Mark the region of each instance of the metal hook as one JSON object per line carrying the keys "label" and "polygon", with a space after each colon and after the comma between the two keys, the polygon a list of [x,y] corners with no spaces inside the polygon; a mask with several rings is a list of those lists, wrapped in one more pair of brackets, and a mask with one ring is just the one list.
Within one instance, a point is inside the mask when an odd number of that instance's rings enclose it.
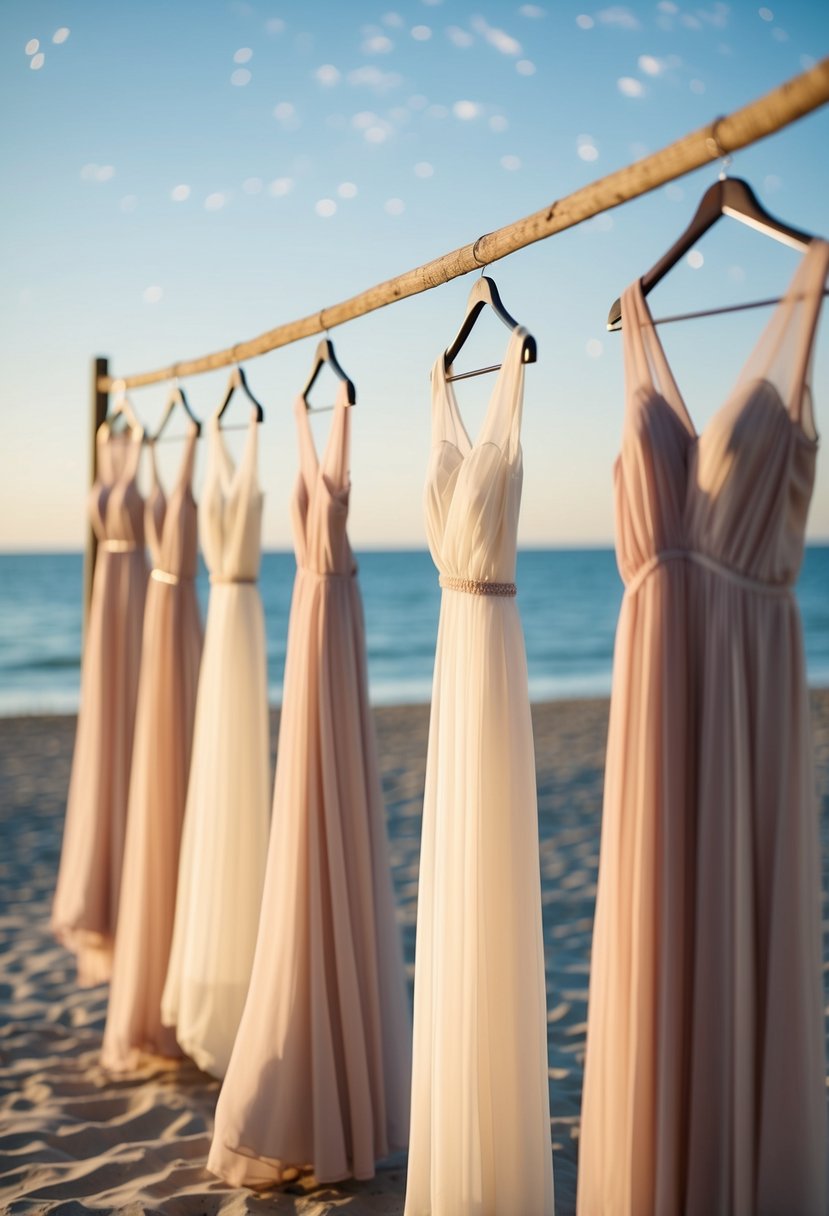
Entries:
{"label": "metal hook", "polygon": [[482,275],[488,263],[479,259],[477,251],[479,243],[489,234],[483,234],[475,240],[472,249],[472,255],[476,265],[480,266],[482,270]]}
{"label": "metal hook", "polygon": [[721,162],[721,166],[719,174],[719,180],[724,181],[728,175],[728,170],[733,162],[733,157],[721,144],[719,138],[719,127],[726,117],[722,114],[713,122],[711,134],[707,138],[708,147],[717,155]]}

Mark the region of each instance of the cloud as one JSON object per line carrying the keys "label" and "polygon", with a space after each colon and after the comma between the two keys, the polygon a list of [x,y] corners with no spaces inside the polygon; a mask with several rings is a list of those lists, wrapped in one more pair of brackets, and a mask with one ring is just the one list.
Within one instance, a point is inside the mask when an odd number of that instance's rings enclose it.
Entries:
{"label": "cloud", "polygon": [[319,83],[326,87],[331,87],[336,85],[341,80],[341,73],[333,64],[323,64],[314,71],[314,76]]}
{"label": "cloud", "polygon": [[482,108],[479,103],[468,100],[459,100],[454,103],[452,107],[453,114],[458,118],[462,120],[471,120],[477,118],[481,113]]}
{"label": "cloud", "polygon": [[485,18],[481,16],[474,16],[471,22],[473,28],[492,46],[502,54],[513,56],[521,53],[521,43],[516,39],[500,28],[489,25]]}
{"label": "cloud", "polygon": [[446,29],[446,34],[450,41],[458,48],[465,49],[472,45],[475,41],[474,36],[467,31],[457,26],[451,26]]}
{"label": "cloud", "polygon": [[350,85],[357,87],[367,87],[381,93],[386,92],[398,87],[402,84],[402,76],[395,72],[385,72],[375,65],[366,65],[351,71],[347,74],[347,80]]}
{"label": "cloud", "polygon": [[616,5],[600,10],[596,15],[596,20],[601,24],[628,30],[638,30],[640,26],[639,20],[631,10],[624,6]]}
{"label": "cloud", "polygon": [[633,98],[639,98],[643,96],[645,91],[644,85],[640,81],[633,77],[626,76],[618,79],[617,86],[620,92],[625,96]]}

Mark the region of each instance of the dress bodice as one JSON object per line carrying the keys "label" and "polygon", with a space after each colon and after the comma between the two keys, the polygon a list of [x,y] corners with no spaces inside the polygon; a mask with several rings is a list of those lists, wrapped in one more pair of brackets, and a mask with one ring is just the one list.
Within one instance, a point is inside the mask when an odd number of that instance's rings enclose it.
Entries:
{"label": "dress bodice", "polygon": [[239,465],[235,468],[222,435],[218,419],[215,415],[209,420],[207,465],[199,517],[202,549],[213,581],[255,581],[258,576],[261,556],[261,528],[263,496],[258,484],[257,467],[258,427],[256,412],[252,411],[245,446]]}
{"label": "dress bodice", "polygon": [[302,396],[295,401],[295,414],[299,439],[300,465],[291,505],[295,552],[298,568],[324,575],[352,575],[356,567],[347,532],[347,523],[350,489],[349,465],[351,408],[348,402],[346,385],[340,384],[330,432],[322,460],[318,458],[311,433],[307,408]]}
{"label": "dress bodice", "polygon": [[145,541],[144,522],[144,500],[138,488],[136,479],[143,441],[143,432],[132,430],[114,434],[106,427],[100,429],[97,438],[97,477],[90,492],[89,511],[92,525],[99,542],[115,542],[131,549],[143,549]]}
{"label": "dress bodice", "polygon": [[789,288],[769,322],[729,397],[698,435],[675,382],[638,280],[623,295],[626,388],[626,414],[621,449],[614,470],[618,565],[624,580],[629,586],[663,555],[689,554],[743,578],[780,588],[794,584],[801,563],[808,510],[814,481],[817,443],[808,378],[816,322],[829,263],[829,243],[815,240],[801,260]]}
{"label": "dress bodice", "polygon": [[432,452],[427,474],[425,493],[426,532],[432,557],[441,575],[478,582],[511,583],[515,577],[517,531],[523,475],[522,451],[519,438],[523,392],[524,369],[521,357],[526,330],[519,327],[513,331],[479,437],[473,443],[464,427],[442,354],[435,362],[432,373]]}
{"label": "dress bodice", "polygon": [[192,490],[192,481],[197,433],[195,426],[191,426],[187,436],[180,470],[176,482],[168,499],[158,478],[154,448],[151,447],[152,487],[147,499],[146,522],[146,535],[155,571],[181,579],[193,579],[197,570],[197,509]]}

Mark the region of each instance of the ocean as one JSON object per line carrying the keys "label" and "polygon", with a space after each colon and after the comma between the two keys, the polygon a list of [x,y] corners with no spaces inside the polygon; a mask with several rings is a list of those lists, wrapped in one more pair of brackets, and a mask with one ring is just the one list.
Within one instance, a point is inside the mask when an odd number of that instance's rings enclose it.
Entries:
{"label": "ocean", "polygon": [[[603,695],[610,693],[614,634],[623,589],[612,549],[521,550],[518,561],[519,604],[526,641],[531,699],[542,700]],[[0,715],[76,712],[79,698],[82,615],[82,554],[0,554]],[[370,690],[373,704],[424,703],[430,699],[440,595],[435,569],[427,551],[373,551],[357,554],[366,619]],[[803,621],[808,681],[814,687],[829,687],[829,545],[808,546],[796,591]],[[260,583],[265,614],[270,701],[280,703],[294,560],[292,553],[267,553],[263,556]],[[202,607],[206,609],[209,583],[202,567],[197,584]]]}

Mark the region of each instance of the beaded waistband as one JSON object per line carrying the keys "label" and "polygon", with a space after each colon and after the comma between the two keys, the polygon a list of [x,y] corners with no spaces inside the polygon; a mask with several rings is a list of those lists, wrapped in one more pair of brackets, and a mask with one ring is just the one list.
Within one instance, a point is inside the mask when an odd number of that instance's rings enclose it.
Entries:
{"label": "beaded waistband", "polygon": [[106,539],[98,542],[98,547],[106,552],[119,553],[130,552],[136,550],[137,546],[134,541],[113,539]]}
{"label": "beaded waistband", "polygon": [[208,577],[211,585],[232,585],[236,584],[247,585],[251,585],[257,582],[257,578],[234,577],[212,574]]}
{"label": "beaded waistband", "polygon": [[688,561],[717,573],[731,583],[745,589],[772,596],[785,596],[791,593],[793,584],[789,583],[772,583],[746,575],[730,566],[696,550],[672,549],[659,552],[641,567],[625,588],[625,594],[630,594],[636,591],[655,570],[671,561]]}
{"label": "beaded waistband", "polygon": [[482,581],[449,576],[441,574],[439,578],[439,585],[444,589],[452,590],[475,595],[505,597],[514,597],[517,593],[517,585],[511,582],[506,583]]}
{"label": "beaded waistband", "polygon": [[151,578],[159,582],[170,585],[177,585],[182,582],[190,582],[194,581],[194,577],[174,574],[157,568],[151,569]]}

